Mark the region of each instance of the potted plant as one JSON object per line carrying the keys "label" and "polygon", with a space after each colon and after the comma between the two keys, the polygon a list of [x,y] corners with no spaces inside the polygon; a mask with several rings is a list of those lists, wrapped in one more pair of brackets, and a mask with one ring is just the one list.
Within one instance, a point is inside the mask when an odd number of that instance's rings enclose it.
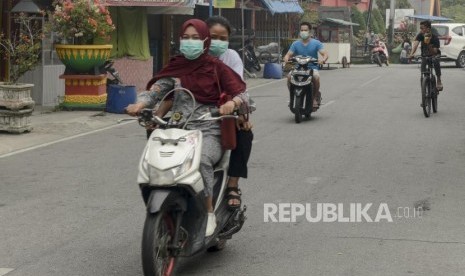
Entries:
{"label": "potted plant", "polygon": [[112,45],[101,45],[110,41],[110,35],[115,29],[109,12],[104,3],[99,0],[55,0],[53,3],[54,11],[49,12],[49,18],[50,28],[58,37],[61,43],[54,46],[59,57],[66,66],[74,72],[79,73],[88,73],[95,68],[101,66],[110,56]]}
{"label": "potted plant", "polygon": [[12,132],[21,132],[30,130],[31,128],[27,117],[31,114],[35,103],[32,99],[31,95],[33,84],[29,84],[17,83],[22,75],[35,68],[40,59],[41,43],[43,36],[39,22],[30,18],[25,13],[21,13],[14,18],[15,26],[15,32],[10,36],[0,32],[0,56],[4,58],[9,68],[6,81],[0,83],[0,130],[6,130]]}

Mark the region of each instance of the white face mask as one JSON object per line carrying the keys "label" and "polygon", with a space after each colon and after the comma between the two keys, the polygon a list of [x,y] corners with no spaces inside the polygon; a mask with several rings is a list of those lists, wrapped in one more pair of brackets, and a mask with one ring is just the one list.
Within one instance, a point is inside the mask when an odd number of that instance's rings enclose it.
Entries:
{"label": "white face mask", "polygon": [[223,54],[228,48],[229,42],[215,39],[211,39],[211,44],[209,49],[209,53],[214,56],[218,56],[217,57]]}
{"label": "white face mask", "polygon": [[306,39],[310,37],[309,31],[301,31],[299,35],[304,41]]}
{"label": "white face mask", "polygon": [[187,59],[192,60],[198,58],[204,51],[204,47],[203,49],[204,44],[204,40],[183,39],[181,39],[180,42],[180,51]]}

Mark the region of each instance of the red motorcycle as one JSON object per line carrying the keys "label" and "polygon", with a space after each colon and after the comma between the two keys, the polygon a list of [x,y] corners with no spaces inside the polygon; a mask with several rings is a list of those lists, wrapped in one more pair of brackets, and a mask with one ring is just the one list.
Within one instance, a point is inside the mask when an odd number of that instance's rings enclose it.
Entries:
{"label": "red motorcycle", "polygon": [[385,53],[385,46],[381,44],[370,44],[371,48],[372,46],[371,55],[371,62],[374,63],[378,64],[381,68],[383,63],[387,66],[389,65],[387,57]]}

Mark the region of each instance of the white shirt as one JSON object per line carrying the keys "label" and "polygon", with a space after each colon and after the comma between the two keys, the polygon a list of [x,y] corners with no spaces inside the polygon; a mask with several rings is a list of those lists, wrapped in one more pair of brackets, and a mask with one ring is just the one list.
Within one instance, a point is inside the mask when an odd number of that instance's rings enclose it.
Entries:
{"label": "white shirt", "polygon": [[[244,80],[243,74],[244,70],[244,68],[242,60],[239,55],[235,50],[231,49],[227,49],[223,54],[219,56],[219,58],[223,63],[229,67],[234,71]],[[249,93],[246,90],[244,93],[247,98],[247,103],[248,101],[251,112],[256,110],[256,106],[254,102],[250,97]]]}
{"label": "white shirt", "polygon": [[228,66],[234,71],[241,76],[242,80],[243,79],[243,73],[244,69],[242,61],[239,55],[235,50],[231,49],[227,49],[226,52],[219,56],[219,58],[222,62]]}

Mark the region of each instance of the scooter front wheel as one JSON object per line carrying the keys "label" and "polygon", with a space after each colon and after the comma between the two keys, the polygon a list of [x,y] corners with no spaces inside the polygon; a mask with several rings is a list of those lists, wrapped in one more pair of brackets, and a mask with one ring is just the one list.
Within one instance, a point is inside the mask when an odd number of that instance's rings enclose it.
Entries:
{"label": "scooter front wheel", "polygon": [[174,272],[176,257],[172,255],[172,251],[170,250],[170,246],[174,238],[175,232],[174,220],[170,214],[164,211],[160,211],[158,214],[152,214],[148,213],[146,217],[143,233],[142,246],[142,262],[144,274],[146,276],[167,276],[174,275]]}
{"label": "scooter front wheel", "polygon": [[294,104],[295,108],[294,114],[295,116],[295,121],[296,123],[300,123],[302,120],[302,115],[301,110],[302,102],[301,104],[302,98],[299,96],[297,96],[296,95]]}
{"label": "scooter front wheel", "polygon": [[380,54],[376,55],[376,63],[380,66],[378,67],[382,67],[382,62],[380,56],[378,55]]}

